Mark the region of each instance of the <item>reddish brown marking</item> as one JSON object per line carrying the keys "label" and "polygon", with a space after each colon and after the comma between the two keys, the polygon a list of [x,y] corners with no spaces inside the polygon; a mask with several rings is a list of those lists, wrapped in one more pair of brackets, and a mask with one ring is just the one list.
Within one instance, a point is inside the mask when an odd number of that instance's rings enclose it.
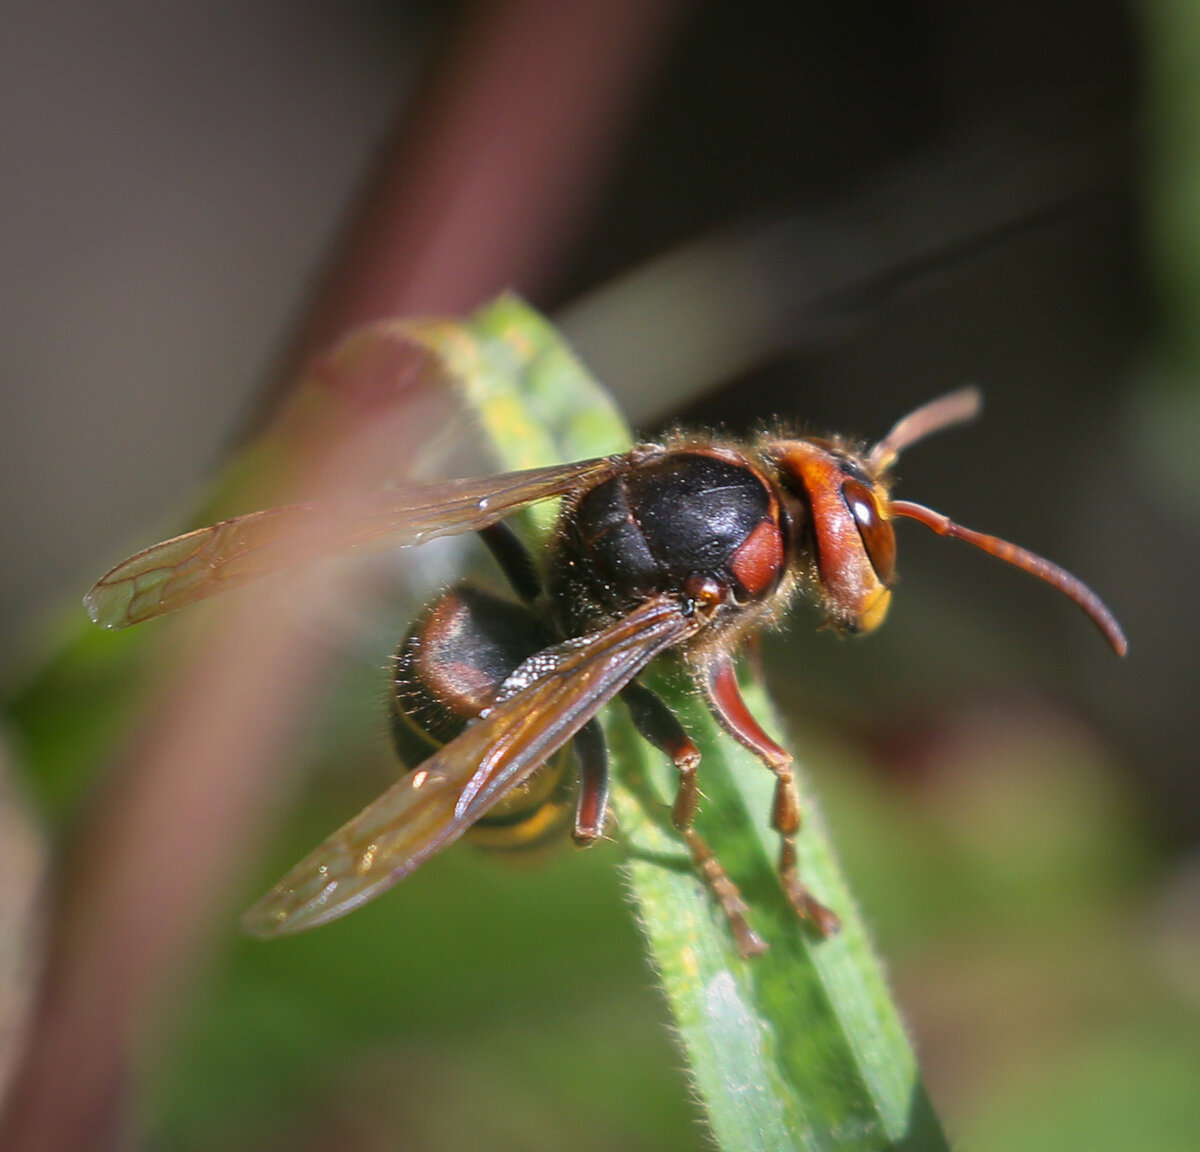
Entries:
{"label": "reddish brown marking", "polygon": [[670,759],[673,766],[680,770],[694,770],[698,765],[701,759],[701,754],[699,748],[691,738],[684,733],[680,733],[680,739],[667,738],[662,741],[661,749]]}
{"label": "reddish brown marking", "polygon": [[573,836],[577,843],[585,845],[591,843],[601,836],[605,818],[604,802],[605,798],[604,792],[597,782],[585,780],[581,782],[581,792],[574,823]]}
{"label": "reddish brown marking", "polygon": [[734,670],[733,662],[726,658],[719,661],[709,675],[707,684],[709,700],[718,719],[735,738],[770,766],[788,764],[792,757],[763,731],[743,700]]}
{"label": "reddish brown marking", "polygon": [[758,598],[770,591],[778,581],[784,566],[784,549],[782,535],[778,524],[772,519],[763,519],[734,554],[730,570],[750,596]]}
{"label": "reddish brown marking", "polygon": [[414,663],[414,673],[451,712],[465,719],[473,719],[485,708],[493,703],[497,688],[484,673],[472,665],[455,659],[460,634],[467,623],[469,610],[462,597],[456,594],[448,594],[439,602],[422,629]]}
{"label": "reddish brown marking", "polygon": [[717,444],[686,446],[684,451],[697,455],[719,460],[757,471],[747,458],[745,454],[733,448]]}
{"label": "reddish brown marking", "polygon": [[843,475],[835,460],[818,440],[789,442],[779,460],[780,468],[797,490],[805,494],[816,539],[818,570],[823,591],[851,613],[857,610],[856,599],[862,585],[857,573],[867,561],[863,544],[853,517],[841,494]]}
{"label": "reddish brown marking", "polygon": [[820,589],[828,612],[833,621],[859,625],[883,587],[870,560],[856,521],[842,495],[845,476],[833,455],[815,440],[788,442],[778,458],[780,470],[795,489],[803,493],[809,508],[816,546],[816,558]]}

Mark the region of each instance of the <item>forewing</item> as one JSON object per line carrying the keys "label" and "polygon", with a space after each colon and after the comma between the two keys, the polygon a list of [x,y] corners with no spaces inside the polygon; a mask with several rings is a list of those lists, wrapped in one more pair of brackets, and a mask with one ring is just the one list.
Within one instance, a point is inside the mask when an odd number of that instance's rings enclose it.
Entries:
{"label": "forewing", "polygon": [[644,604],[613,625],[591,635],[554,646],[523,664],[505,685],[506,696],[472,726],[396,784],[309,854],[243,917],[244,928],[256,937],[290,934],[334,920],[386,890],[461,835],[495,803],[562,747],[657,654],[693,635],[702,626],[671,598],[661,597]]}
{"label": "forewing", "polygon": [[582,484],[596,483],[622,470],[624,457],[617,456],[514,473],[457,480],[424,487],[390,489],[352,500],[283,506],[223,521],[154,545],[121,562],[98,581],[83,599],[92,621],[109,628],[120,628],[167,613],[270,573],[331,554],[352,549],[383,549],[478,530],[498,521],[529,504],[569,492]]}

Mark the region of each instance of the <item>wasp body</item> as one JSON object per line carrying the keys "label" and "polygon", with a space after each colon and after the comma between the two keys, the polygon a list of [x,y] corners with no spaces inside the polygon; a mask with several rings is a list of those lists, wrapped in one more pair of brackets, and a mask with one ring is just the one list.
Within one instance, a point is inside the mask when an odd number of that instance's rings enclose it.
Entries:
{"label": "wasp body", "polygon": [[[927,508],[890,497],[889,470],[899,453],[919,439],[977,414],[979,393],[966,388],[916,410],[871,449],[839,439],[764,435],[745,445],[684,436],[600,460],[372,495],[338,508],[316,551],[419,542],[434,536],[478,530],[509,577],[518,600],[508,601],[463,584],[430,603],[401,644],[394,663],[393,735],[410,772],[308,856],[246,915],[247,929],[261,936],[298,931],[340,916],[393,884],[467,831],[495,843],[535,843],[566,822],[585,845],[605,832],[609,765],[596,712],[620,696],[639,731],[672,760],[680,780],[671,816],[746,956],[766,947],[750,925],[738,890],[696,830],[699,752],[674,715],[637,677],[662,652],[683,657],[720,724],[776,774],[771,823],[779,837],[779,881],[797,913],[822,936],[837,930],[837,917],[808,891],[798,873],[795,844],[801,811],[789,754],[763,731],[741,698],[733,658],[743,638],[778,617],[797,590],[815,600],[829,625],[847,634],[870,633],[888,614],[895,567],[895,519],[912,518],[941,534],[958,537],[1060,589],[1087,613],[1120,655],[1126,649],[1121,629],[1098,597],[1062,568],[1007,542],[972,531]],[[223,522],[147,549],[110,571],[85,600],[95,621],[122,627],[183,606],[229,586],[310,557],[294,545],[315,516],[331,516],[329,507],[296,504]],[[542,565],[527,555],[501,522],[515,510],[554,496],[563,500],[558,526]],[[572,816],[566,772],[568,746],[574,748],[580,778]]]}

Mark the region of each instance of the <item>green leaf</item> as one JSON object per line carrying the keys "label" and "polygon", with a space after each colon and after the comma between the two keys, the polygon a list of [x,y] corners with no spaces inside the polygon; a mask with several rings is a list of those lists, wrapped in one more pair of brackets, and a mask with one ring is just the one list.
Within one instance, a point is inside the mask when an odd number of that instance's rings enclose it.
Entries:
{"label": "green leaf", "polygon": [[[775,879],[777,839],[768,826],[774,779],[757,760],[721,732],[684,677],[670,669],[655,669],[649,681],[679,716],[702,750],[701,783],[704,799],[697,824],[750,903],[753,925],[770,945],[768,954],[749,961],[739,955],[727,927],[669,822],[674,776],[664,757],[636,736],[624,713],[614,708],[606,724],[616,769],[613,804],[629,859],[629,886],[693,1076],[717,1140],[724,1149],[937,1150],[949,1147],[921,1083],[915,1056],[810,795],[806,795],[800,858],[806,883],[842,917],[843,930],[834,940],[816,941],[798,921]],[[477,418],[501,469],[531,467],[625,450],[630,434],[606,393],[592,380],[545,320],[514,297],[504,297],[463,324],[422,325],[417,336],[441,361]],[[768,729],[781,730],[760,686],[744,683],[747,702]],[[544,537],[550,522],[544,516],[529,530]]]}

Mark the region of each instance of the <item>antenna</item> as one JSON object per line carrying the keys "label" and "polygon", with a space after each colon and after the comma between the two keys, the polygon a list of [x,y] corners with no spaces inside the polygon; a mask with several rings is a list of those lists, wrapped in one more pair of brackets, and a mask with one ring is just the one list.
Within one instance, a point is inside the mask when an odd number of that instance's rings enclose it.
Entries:
{"label": "antenna", "polygon": [[975,419],[982,409],[982,394],[978,387],[969,385],[927,403],[898,421],[885,437],[874,446],[867,459],[870,466],[877,476],[889,468],[901,452],[918,441],[954,425]]}
{"label": "antenna", "polygon": [[[1120,625],[1101,599],[1083,582],[1059,566],[1036,554],[1004,540],[972,530],[958,524],[942,514],[910,501],[894,500],[889,503],[893,515],[915,519],[938,534],[963,540],[1001,560],[1033,575],[1064,593],[1084,611],[1103,634],[1118,657],[1126,654],[1128,645]],[[914,416],[920,415],[926,409],[920,409]],[[943,402],[935,400],[933,407]],[[906,423],[902,420],[897,430]],[[957,393],[943,399],[949,400]]]}

